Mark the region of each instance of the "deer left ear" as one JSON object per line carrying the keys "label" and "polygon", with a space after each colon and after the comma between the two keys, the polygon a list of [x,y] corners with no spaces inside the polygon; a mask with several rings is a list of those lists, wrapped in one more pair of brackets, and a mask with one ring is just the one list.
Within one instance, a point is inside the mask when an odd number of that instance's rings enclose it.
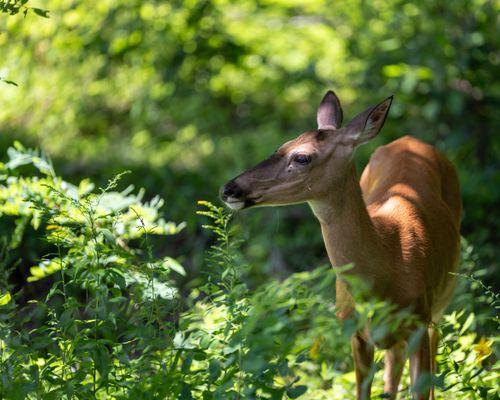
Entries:
{"label": "deer left ear", "polygon": [[359,145],[367,142],[377,136],[384,124],[394,96],[390,96],[377,105],[366,110],[358,115],[347,125],[346,130],[348,135],[355,145]]}
{"label": "deer left ear", "polygon": [[318,108],[317,113],[317,118],[318,130],[335,130],[340,128],[342,122],[343,114],[339,99],[333,91],[329,90],[325,95],[322,100]]}

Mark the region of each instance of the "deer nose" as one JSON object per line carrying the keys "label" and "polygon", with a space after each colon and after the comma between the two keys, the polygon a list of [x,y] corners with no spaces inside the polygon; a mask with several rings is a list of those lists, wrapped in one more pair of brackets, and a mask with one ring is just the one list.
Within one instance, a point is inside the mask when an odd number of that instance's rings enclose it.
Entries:
{"label": "deer nose", "polygon": [[221,190],[221,194],[220,195],[222,200],[225,201],[230,197],[234,198],[238,198],[243,195],[243,191],[241,187],[233,180],[227,183]]}

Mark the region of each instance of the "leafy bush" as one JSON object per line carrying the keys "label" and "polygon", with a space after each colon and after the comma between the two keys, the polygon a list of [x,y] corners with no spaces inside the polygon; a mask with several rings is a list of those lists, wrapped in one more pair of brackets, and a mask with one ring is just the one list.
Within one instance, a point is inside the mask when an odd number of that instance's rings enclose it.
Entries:
{"label": "leafy bush", "polygon": [[[182,267],[170,257],[153,258],[147,240],[149,235],[171,235],[182,229],[182,225],[166,222],[158,214],[163,201],[157,197],[148,202],[142,202],[143,192],[133,195],[131,186],[122,192],[114,192],[118,179],[114,179],[98,193],[93,193],[94,185],[86,179],[76,187],[57,177],[49,160],[38,152],[24,149],[18,142],[9,152],[10,160],[2,166],[2,184],[0,188],[0,212],[3,217],[12,216],[16,218],[12,237],[6,232],[2,239],[9,252],[21,246],[24,228],[29,224],[39,232],[38,237],[48,243],[50,251],[32,268],[28,282],[55,277],[49,291],[23,305],[15,305],[16,293],[11,302],[5,301],[2,328],[2,395],[8,398],[56,398],[69,397],[92,398],[105,393],[120,396],[135,381],[134,391],[147,386],[150,374],[163,361],[159,346],[169,342],[175,319],[163,320],[163,316],[176,315],[178,293],[171,280],[171,271],[184,274]],[[35,166],[40,175],[30,176],[21,173],[21,166]],[[8,279],[3,276],[3,291],[8,290]]]}

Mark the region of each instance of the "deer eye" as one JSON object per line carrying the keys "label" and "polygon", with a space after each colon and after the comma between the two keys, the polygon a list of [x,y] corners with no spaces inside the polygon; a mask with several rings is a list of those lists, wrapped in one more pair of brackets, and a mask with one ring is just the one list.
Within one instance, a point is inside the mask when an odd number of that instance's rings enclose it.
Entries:
{"label": "deer eye", "polygon": [[293,161],[294,161],[300,164],[305,165],[310,163],[312,159],[311,156],[303,154],[298,154],[294,156]]}

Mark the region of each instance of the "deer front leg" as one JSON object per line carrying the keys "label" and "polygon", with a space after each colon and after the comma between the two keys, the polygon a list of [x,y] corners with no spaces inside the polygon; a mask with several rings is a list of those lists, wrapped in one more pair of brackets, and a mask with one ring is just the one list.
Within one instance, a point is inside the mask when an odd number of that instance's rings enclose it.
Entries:
{"label": "deer front leg", "polygon": [[[433,376],[435,376],[437,372],[437,366],[436,359],[437,351],[439,340],[439,332],[433,327],[429,327],[428,331],[430,343],[430,371]],[[434,388],[431,386],[429,400],[434,400]]]}
{"label": "deer front leg", "polygon": [[410,376],[412,387],[413,398],[419,400],[429,400],[430,392],[429,388],[423,389],[419,388],[417,393],[415,385],[422,379],[426,379],[425,375],[430,379],[431,367],[431,361],[430,357],[431,353],[429,335],[425,332],[421,340],[420,345],[416,352],[410,355]]}
{"label": "deer front leg", "polygon": [[374,346],[366,341],[358,335],[354,335],[351,339],[351,345],[355,368],[356,382],[356,400],[370,400],[371,385],[373,379],[373,375],[371,371],[371,367],[373,362],[374,352]]}
{"label": "deer front leg", "polygon": [[384,384],[384,392],[387,398],[392,400],[396,399],[399,384],[406,359],[406,342],[400,342],[385,351],[385,357]]}

